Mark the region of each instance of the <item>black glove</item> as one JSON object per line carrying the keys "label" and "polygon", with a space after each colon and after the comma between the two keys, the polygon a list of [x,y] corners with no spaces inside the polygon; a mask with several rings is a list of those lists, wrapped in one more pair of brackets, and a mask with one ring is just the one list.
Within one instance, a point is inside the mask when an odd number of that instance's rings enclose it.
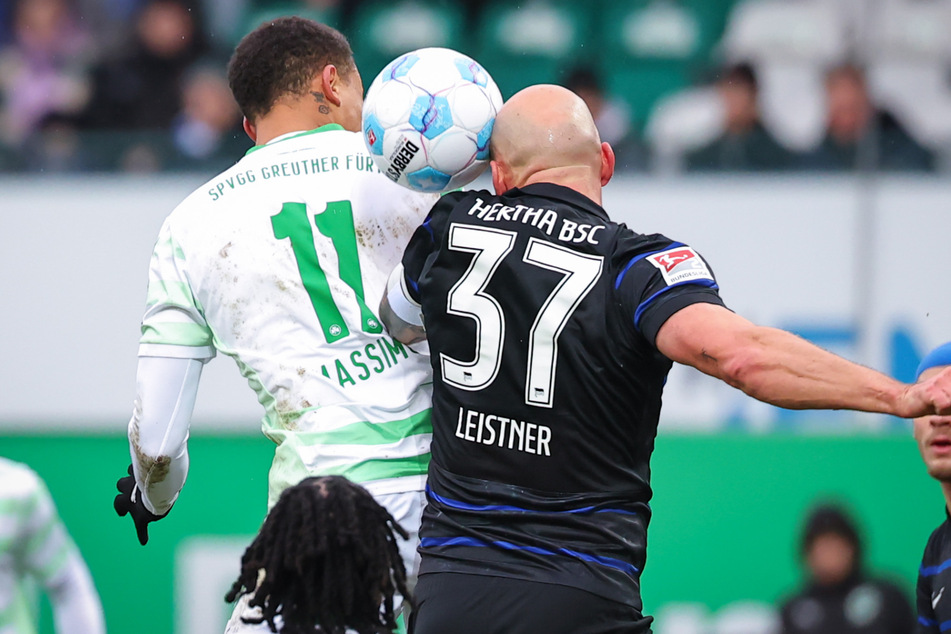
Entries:
{"label": "black glove", "polygon": [[117,482],[117,489],[120,493],[114,498],[114,508],[120,517],[131,514],[140,544],[144,546],[148,540],[148,523],[163,519],[168,513],[157,515],[150,512],[144,505],[141,494],[137,489],[132,464],[128,468],[128,476],[120,478]]}

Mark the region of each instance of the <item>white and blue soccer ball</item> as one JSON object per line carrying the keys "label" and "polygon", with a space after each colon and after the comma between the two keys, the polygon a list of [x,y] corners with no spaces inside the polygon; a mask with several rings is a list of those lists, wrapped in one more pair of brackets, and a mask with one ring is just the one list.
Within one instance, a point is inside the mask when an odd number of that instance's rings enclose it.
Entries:
{"label": "white and blue soccer ball", "polygon": [[489,156],[489,141],[496,115],[502,104],[500,90],[484,68],[468,56],[447,48],[424,48],[399,56],[384,68],[371,84],[364,103],[362,128],[366,145],[378,168],[393,181],[417,191],[441,192],[467,185],[485,170]]}

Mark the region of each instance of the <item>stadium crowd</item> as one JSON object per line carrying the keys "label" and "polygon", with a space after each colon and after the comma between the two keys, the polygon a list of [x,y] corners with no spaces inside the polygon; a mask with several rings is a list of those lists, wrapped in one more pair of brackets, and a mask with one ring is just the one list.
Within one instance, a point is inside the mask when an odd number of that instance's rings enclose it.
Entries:
{"label": "stadium crowd", "polygon": [[531,82],[562,83],[582,95],[596,116],[603,136],[618,148],[619,170],[660,172],[736,170],[749,172],[869,170],[947,172],[951,137],[951,46],[941,34],[951,29],[951,3],[947,0],[878,0],[867,2],[808,0],[595,0],[596,12],[562,0],[503,1],[377,0],[6,0],[0,3],[0,172],[45,172],[219,170],[235,161],[250,145],[220,69],[237,41],[260,22],[279,15],[300,14],[338,27],[352,40],[366,83],[395,55],[421,46],[446,46],[471,54],[490,70],[506,98]]}

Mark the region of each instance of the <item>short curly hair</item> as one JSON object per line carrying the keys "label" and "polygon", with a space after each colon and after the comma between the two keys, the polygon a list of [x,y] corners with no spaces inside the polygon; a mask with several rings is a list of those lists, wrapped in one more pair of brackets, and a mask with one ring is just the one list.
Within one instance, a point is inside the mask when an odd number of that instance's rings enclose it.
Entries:
{"label": "short curly hair", "polygon": [[356,71],[352,50],[345,36],[334,28],[308,19],[294,16],[275,19],[262,24],[242,39],[236,48],[228,65],[228,79],[234,97],[246,119],[253,121],[268,113],[278,100],[285,95],[306,96],[313,79],[329,64],[334,64],[344,81],[349,81],[351,74]]}

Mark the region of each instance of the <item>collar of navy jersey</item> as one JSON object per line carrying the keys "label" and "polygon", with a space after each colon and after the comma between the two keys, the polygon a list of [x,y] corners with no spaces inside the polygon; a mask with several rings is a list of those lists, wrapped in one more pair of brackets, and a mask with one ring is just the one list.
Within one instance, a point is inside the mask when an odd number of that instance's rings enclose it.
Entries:
{"label": "collar of navy jersey", "polygon": [[552,183],[534,183],[521,188],[513,188],[502,195],[527,195],[550,199],[581,208],[606,222],[611,221],[603,208],[586,196],[570,188]]}
{"label": "collar of navy jersey", "polygon": [[279,136],[272,139],[266,143],[261,145],[256,145],[247,150],[245,156],[265,147],[270,146],[279,142],[326,131],[344,130],[343,126],[334,123],[324,125],[312,130],[290,132]]}

